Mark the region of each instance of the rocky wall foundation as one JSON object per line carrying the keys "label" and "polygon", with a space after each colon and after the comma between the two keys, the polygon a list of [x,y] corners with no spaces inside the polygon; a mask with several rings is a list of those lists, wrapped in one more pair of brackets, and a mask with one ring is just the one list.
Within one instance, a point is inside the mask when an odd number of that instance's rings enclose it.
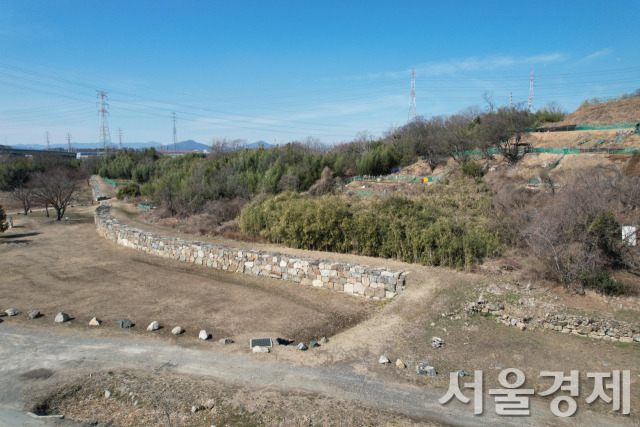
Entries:
{"label": "rocky wall foundation", "polygon": [[100,206],[96,208],[94,215],[96,231],[102,236],[122,246],[163,257],[222,270],[272,278],[347,294],[380,300],[391,298],[404,290],[406,272],[355,264],[307,258],[298,258],[283,254],[272,252],[248,250],[169,237],[134,228],[118,221],[109,212],[111,205],[108,201],[102,201]]}

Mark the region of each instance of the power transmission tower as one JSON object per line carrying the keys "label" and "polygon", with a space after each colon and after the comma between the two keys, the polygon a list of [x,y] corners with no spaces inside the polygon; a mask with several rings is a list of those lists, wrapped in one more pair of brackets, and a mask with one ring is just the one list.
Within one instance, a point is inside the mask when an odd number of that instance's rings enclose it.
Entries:
{"label": "power transmission tower", "polygon": [[71,137],[69,133],[67,133],[68,150],[68,152],[71,152],[72,151],[71,144]]}
{"label": "power transmission tower", "polygon": [[107,150],[107,147],[111,145],[111,141],[109,128],[108,123],[108,108],[107,97],[106,93],[102,91],[98,91],[98,103],[100,116],[101,120],[99,132],[100,134],[100,142],[102,145],[103,152]]}
{"label": "power transmission tower", "polygon": [[122,142],[122,137],[123,133],[121,128],[118,128],[119,144],[119,150],[121,150],[123,149]]}
{"label": "power transmission tower", "polygon": [[408,114],[408,122],[411,120],[412,112],[413,109],[413,117],[415,120],[416,116],[416,110],[415,89],[415,70],[413,67],[412,70],[411,85],[410,102]]}
{"label": "power transmission tower", "polygon": [[509,103],[511,109],[513,106],[513,101],[512,103],[513,99],[512,92],[510,92],[510,96]]}
{"label": "power transmission tower", "polygon": [[529,93],[528,104],[528,108],[529,112],[533,112],[532,109],[533,89],[533,79],[534,77],[533,70],[531,70],[530,81]]}
{"label": "power transmission tower", "polygon": [[173,127],[173,147],[174,151],[177,150],[177,140],[176,121],[176,116],[175,112],[172,113]]}
{"label": "power transmission tower", "polygon": [[49,151],[50,149],[50,145],[49,132],[47,131],[45,132],[46,140],[46,151]]}

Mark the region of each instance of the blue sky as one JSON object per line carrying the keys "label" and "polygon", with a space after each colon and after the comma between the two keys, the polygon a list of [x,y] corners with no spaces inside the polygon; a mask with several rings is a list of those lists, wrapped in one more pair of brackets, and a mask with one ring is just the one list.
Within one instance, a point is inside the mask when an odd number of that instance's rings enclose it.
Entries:
{"label": "blue sky", "polygon": [[374,137],[408,121],[411,71],[415,67],[417,114],[425,116],[451,114],[471,105],[482,105],[485,91],[499,104],[527,102],[530,72],[534,70],[534,109],[554,100],[571,112],[588,98],[620,95],[640,88],[640,5],[638,1],[437,2],[327,1],[63,1],[0,0],[0,144],[43,144],[48,131],[52,143],[66,143],[67,132],[75,143],[99,141],[98,89],[108,93],[109,123],[112,142],[118,143],[118,129],[122,129],[124,143],[153,141],[172,143],[172,113],[176,112],[178,141],[190,139],[209,144],[215,137],[283,143],[313,137],[329,143],[351,140],[365,132]]}

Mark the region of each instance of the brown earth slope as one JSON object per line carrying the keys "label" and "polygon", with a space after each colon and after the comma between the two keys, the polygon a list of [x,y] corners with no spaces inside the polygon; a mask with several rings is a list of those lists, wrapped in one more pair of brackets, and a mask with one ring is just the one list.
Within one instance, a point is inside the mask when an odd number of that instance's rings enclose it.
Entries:
{"label": "brown earth slope", "polygon": [[640,122],[640,96],[635,97],[604,103],[591,104],[586,101],[574,112],[568,115],[560,122],[553,124],[554,126],[582,124],[601,125],[626,122]]}

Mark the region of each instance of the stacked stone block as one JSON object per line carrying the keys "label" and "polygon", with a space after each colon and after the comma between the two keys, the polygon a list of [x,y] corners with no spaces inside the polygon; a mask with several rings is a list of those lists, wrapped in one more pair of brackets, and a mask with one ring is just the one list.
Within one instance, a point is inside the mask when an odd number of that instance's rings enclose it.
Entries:
{"label": "stacked stone block", "polygon": [[103,201],[95,211],[95,228],[100,235],[123,246],[159,256],[222,270],[279,279],[304,285],[380,300],[388,299],[402,292],[404,288],[406,272],[355,264],[307,258],[300,258],[278,253],[234,248],[220,245],[184,240],[172,237],[168,237],[131,227],[118,221],[109,213],[110,203]]}

